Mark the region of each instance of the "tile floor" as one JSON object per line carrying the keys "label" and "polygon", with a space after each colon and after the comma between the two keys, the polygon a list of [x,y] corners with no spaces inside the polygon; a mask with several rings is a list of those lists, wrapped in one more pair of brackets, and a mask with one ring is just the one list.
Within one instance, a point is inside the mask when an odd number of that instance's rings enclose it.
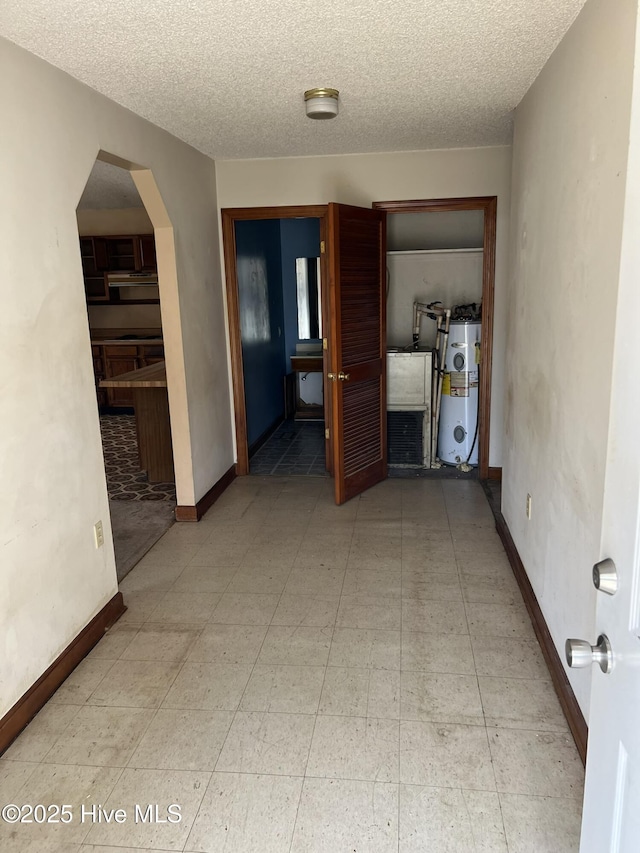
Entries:
{"label": "tile floor", "polygon": [[[199,525],[174,525],[121,584],[128,610],[0,760],[0,801],[16,803],[71,804],[74,818],[70,824],[0,825],[0,849],[9,853],[103,853],[139,850],[222,853],[575,853],[578,849],[583,770],[557,701],[480,484],[471,481],[389,480],[340,508],[333,506],[330,482],[322,478],[249,477],[236,480]],[[180,823],[135,821],[135,806],[158,805],[160,818],[173,802],[181,807]],[[124,823],[104,817],[115,807],[126,810]],[[104,819],[91,823],[90,807],[100,805]]]}
{"label": "tile floor", "polygon": [[324,421],[302,420],[298,421],[290,419],[282,423],[262,447],[251,457],[250,466],[252,475],[267,475],[286,476],[297,475],[328,476],[325,467],[325,454]]}

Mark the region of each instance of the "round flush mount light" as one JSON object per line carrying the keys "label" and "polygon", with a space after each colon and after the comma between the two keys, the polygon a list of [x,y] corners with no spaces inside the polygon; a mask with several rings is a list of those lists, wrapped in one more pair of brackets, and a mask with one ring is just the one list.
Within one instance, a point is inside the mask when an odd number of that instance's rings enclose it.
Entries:
{"label": "round flush mount light", "polygon": [[306,114],[309,118],[316,119],[327,119],[334,118],[338,113],[338,101],[339,91],[332,88],[314,88],[304,92]]}

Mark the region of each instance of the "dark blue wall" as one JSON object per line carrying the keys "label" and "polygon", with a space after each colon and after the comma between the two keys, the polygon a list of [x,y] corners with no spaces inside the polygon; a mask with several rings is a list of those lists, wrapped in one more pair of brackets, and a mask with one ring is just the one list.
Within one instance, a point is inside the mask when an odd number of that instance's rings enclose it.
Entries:
{"label": "dark blue wall", "polygon": [[282,280],[285,333],[285,350],[287,358],[291,355],[295,355],[298,341],[297,319],[296,278],[295,259],[301,257],[317,257],[320,253],[320,219],[307,218],[303,219],[280,219]]}
{"label": "dark blue wall", "polygon": [[[247,420],[248,442],[250,447],[276,420],[284,415],[283,375],[289,370],[285,350],[280,223],[279,219],[257,221],[239,221],[235,223],[240,314]],[[294,269],[294,298],[295,294],[295,273]]]}

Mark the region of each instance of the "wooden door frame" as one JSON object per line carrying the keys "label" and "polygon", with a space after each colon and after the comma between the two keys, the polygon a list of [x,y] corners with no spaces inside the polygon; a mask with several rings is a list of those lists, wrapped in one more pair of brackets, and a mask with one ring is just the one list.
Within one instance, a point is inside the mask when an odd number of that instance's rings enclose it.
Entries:
{"label": "wooden door frame", "polygon": [[[327,205],[302,205],[300,206],[279,206],[240,208],[225,208],[221,210],[224,261],[233,394],[237,457],[236,468],[236,475],[248,475],[250,470],[244,380],[237,269],[237,248],[235,236],[235,222],[242,221],[305,218],[316,218],[320,220],[320,243],[327,246],[328,210]],[[321,274],[323,290],[323,308],[327,277],[327,253],[321,251]],[[323,319],[323,335],[327,338],[326,315]],[[324,351],[325,363],[323,373],[326,378],[326,361],[327,355]],[[327,404],[325,388],[325,413]]]}
{"label": "wooden door frame", "polygon": [[388,213],[441,212],[482,210],[484,214],[482,308],[481,335],[481,366],[478,411],[479,423],[478,427],[479,475],[480,479],[488,479],[492,473],[489,464],[490,419],[492,364],[494,313],[497,201],[497,196],[420,200],[390,201],[373,202],[372,208],[384,210]]}

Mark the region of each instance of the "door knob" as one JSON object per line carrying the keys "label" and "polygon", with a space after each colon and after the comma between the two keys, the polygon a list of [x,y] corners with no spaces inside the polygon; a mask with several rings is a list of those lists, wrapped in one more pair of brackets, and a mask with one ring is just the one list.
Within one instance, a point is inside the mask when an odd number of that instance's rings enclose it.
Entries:
{"label": "door knob", "polygon": [[565,652],[568,665],[573,668],[582,668],[590,666],[593,663],[597,663],[605,674],[610,673],[613,667],[613,654],[611,645],[606,635],[603,634],[598,637],[597,645],[591,646],[588,641],[577,639],[567,639],[565,645]]}
{"label": "door knob", "polygon": [[351,378],[349,373],[345,373],[341,371],[338,375],[338,379],[341,381],[347,381]]}
{"label": "door knob", "polygon": [[327,373],[327,378],[332,381],[336,381],[337,377],[338,376],[334,373],[331,372]]}
{"label": "door knob", "polygon": [[618,579],[617,570],[614,562],[610,558],[606,558],[593,565],[592,575],[593,583],[596,589],[609,595],[614,595],[618,587]]}

